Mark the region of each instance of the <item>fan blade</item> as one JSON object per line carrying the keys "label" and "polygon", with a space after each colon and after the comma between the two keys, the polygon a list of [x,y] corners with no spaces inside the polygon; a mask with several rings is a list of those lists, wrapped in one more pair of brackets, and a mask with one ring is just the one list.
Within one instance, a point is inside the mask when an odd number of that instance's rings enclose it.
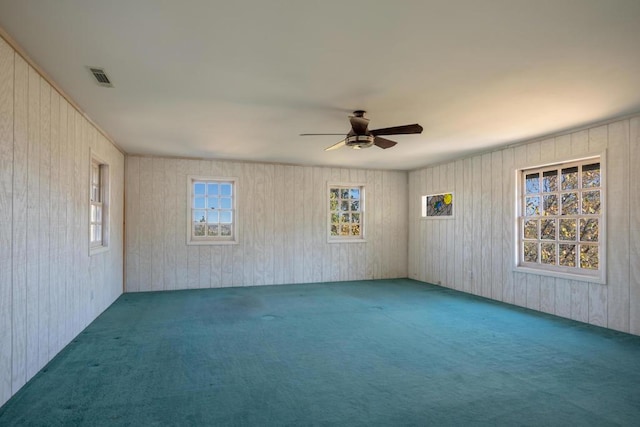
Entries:
{"label": "fan blade", "polygon": [[375,136],[382,135],[412,134],[419,134],[423,132],[423,127],[418,124],[410,124],[412,125],[407,125],[371,130],[370,133]]}
{"label": "fan blade", "polygon": [[326,148],[325,151],[328,151],[340,148],[346,145],[346,139],[343,140],[331,146]]}
{"label": "fan blade", "polygon": [[364,135],[366,134],[369,121],[369,119],[362,117],[353,116],[349,116],[350,121],[352,126],[352,128],[356,135]]}
{"label": "fan blade", "polygon": [[303,133],[305,134],[300,134],[300,136],[343,136],[346,134],[344,133]]}
{"label": "fan blade", "polygon": [[374,140],[374,144],[379,147],[383,149],[391,148],[397,144],[397,142],[393,141],[383,138],[379,137],[375,137]]}

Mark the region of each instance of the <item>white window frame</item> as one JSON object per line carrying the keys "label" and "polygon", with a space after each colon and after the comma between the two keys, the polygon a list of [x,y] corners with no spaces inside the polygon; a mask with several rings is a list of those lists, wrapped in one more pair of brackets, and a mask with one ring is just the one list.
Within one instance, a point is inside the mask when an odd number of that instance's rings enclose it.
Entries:
{"label": "white window frame", "polygon": [[[554,162],[519,168],[515,170],[516,191],[514,239],[514,253],[515,271],[602,284],[606,284],[606,216],[606,175],[607,165],[605,152],[600,152],[578,157],[569,158]],[[582,176],[578,173],[578,190],[562,190],[560,186],[560,176],[558,176],[558,191],[552,193],[560,194],[570,192],[578,192],[578,208],[581,209],[582,192],[600,190],[600,215],[590,215],[580,212],[576,215],[571,215],[566,218],[576,218],[577,222],[576,239],[576,247],[578,263],[577,267],[566,267],[555,265],[548,265],[540,262],[534,263],[524,261],[523,244],[524,238],[523,221],[525,205],[525,175],[556,168],[561,169],[577,166],[587,165],[596,162],[600,162],[600,187],[592,189],[582,189]],[[595,244],[599,247],[598,260],[599,270],[593,270],[579,268],[580,218],[598,218],[599,222],[597,243],[590,242],[586,244]],[[547,242],[564,243],[558,237],[558,230],[556,230],[556,239]],[[541,214],[532,218],[542,219],[546,218]],[[559,215],[551,217],[560,219],[564,216]],[[542,197],[540,203],[540,210],[543,205]],[[558,210],[561,204],[558,199]]]}
{"label": "white window frame", "polygon": [[[327,239],[328,243],[362,243],[366,242],[366,209],[366,191],[365,184],[361,183],[328,182],[326,191],[327,227]],[[335,236],[331,234],[332,220],[332,212],[330,204],[331,198],[331,190],[335,188],[343,189],[347,188],[351,189],[355,188],[359,188],[360,196],[360,208],[358,212],[360,215],[360,236]]]}
{"label": "white window frame", "polygon": [[[238,215],[238,179],[234,177],[200,176],[191,175],[187,177],[187,214],[186,229],[187,245],[214,245],[237,244],[239,241],[238,226],[239,222]],[[195,182],[209,184],[223,184],[228,183],[232,185],[231,200],[231,208],[218,208],[222,211],[231,212],[231,236],[195,236],[194,227],[194,217],[195,211],[209,211],[215,209],[206,206],[203,209],[194,207],[195,199],[194,186]],[[205,203],[208,203],[209,197],[208,193],[204,196]],[[216,198],[220,199],[222,197],[218,196]],[[220,224],[219,220],[216,224]]]}
{"label": "white window frame", "polygon": [[[89,169],[89,216],[88,221],[89,255],[93,255],[109,250],[110,214],[110,192],[109,165],[104,161],[92,153],[90,158]],[[101,230],[99,239],[94,239],[94,227],[98,227]],[[97,170],[97,182],[93,181]]]}

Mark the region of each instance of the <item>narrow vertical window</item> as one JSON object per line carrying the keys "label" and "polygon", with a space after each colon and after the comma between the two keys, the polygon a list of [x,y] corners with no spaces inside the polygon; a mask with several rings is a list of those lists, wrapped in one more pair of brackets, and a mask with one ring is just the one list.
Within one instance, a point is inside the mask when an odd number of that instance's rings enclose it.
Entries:
{"label": "narrow vertical window", "polygon": [[351,241],[364,241],[364,196],[365,190],[363,185],[351,185],[329,184],[328,189],[328,233],[330,242]]}
{"label": "narrow vertical window", "polygon": [[109,183],[108,172],[108,165],[95,158],[92,158],[90,168],[90,190],[89,199],[90,203],[89,214],[89,231],[90,253],[95,253],[108,247],[108,187]]}
{"label": "narrow vertical window", "polygon": [[189,177],[189,213],[188,244],[195,244],[235,243],[237,239],[237,226],[236,209],[237,190],[235,178],[219,178]]}

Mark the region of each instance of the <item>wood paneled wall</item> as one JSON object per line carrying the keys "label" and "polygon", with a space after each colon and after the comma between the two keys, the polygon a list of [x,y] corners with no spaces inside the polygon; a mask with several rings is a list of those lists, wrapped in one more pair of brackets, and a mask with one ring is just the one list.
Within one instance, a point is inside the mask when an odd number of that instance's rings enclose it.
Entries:
{"label": "wood paneled wall", "polygon": [[[124,156],[0,37],[0,406],[7,400],[122,293]],[[109,251],[88,257],[88,206],[90,149],[110,164],[111,182],[111,242]]]}
{"label": "wood paneled wall", "polygon": [[[238,286],[244,286],[407,277],[407,172],[328,168],[211,160],[197,160],[126,156],[126,262],[125,279],[127,292]],[[187,175],[238,177],[239,245],[186,246],[187,202]],[[333,182],[364,183],[366,187],[366,243],[327,243],[327,181]]]}
{"label": "wood paneled wall", "polygon": [[[497,300],[617,330],[640,335],[640,182],[631,172],[640,162],[640,116],[562,135],[410,172],[409,177],[409,277]],[[515,169],[606,150],[607,239],[607,280],[605,285],[514,272]],[[446,191],[455,191],[455,220],[420,220],[420,199],[422,195]]]}

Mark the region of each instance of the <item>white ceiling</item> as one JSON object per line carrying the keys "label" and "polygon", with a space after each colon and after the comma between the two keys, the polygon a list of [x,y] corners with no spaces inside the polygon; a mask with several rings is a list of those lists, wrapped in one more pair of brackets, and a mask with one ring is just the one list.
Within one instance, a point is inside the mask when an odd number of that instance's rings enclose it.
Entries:
{"label": "white ceiling", "polygon": [[[400,169],[410,169],[579,126],[640,111],[640,0],[393,0],[305,0],[178,0],[0,0],[0,24],[39,66],[43,68],[67,94],[128,153],[235,159],[304,164]],[[423,134],[392,137],[399,145],[387,150],[378,149],[322,151],[341,137],[301,137],[297,134],[311,132],[348,132],[348,116],[353,109],[367,109],[372,129],[419,122],[424,128]],[[86,69],[88,65],[104,67],[116,88],[97,87]]]}

